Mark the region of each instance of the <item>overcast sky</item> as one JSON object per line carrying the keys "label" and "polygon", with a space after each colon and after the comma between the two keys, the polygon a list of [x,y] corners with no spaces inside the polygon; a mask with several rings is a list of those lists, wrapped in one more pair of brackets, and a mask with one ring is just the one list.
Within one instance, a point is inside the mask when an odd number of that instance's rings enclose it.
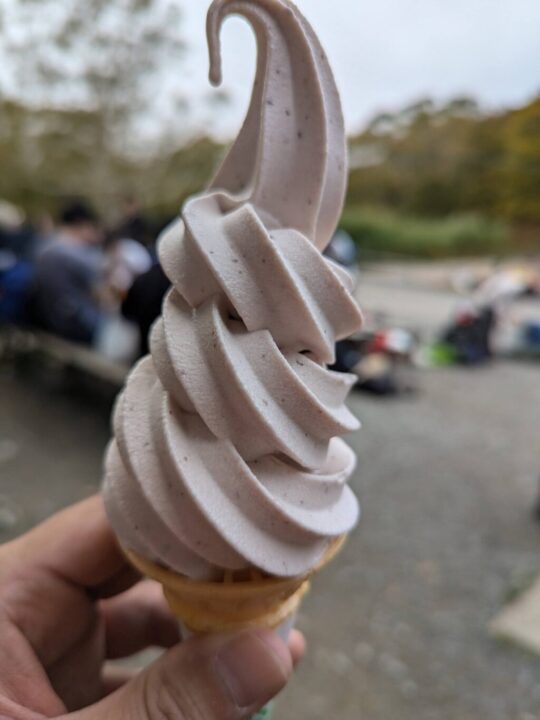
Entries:
{"label": "overcast sky", "polygon": [[[516,106],[540,93],[540,0],[297,0],[298,5],[313,25],[328,53],[341,91],[348,131],[356,131],[377,112],[397,109],[428,95],[442,101],[461,94],[473,95],[486,107],[495,109]],[[206,100],[212,91],[207,80],[208,64],[205,31],[205,16],[210,0],[153,0],[157,11],[166,2],[176,3],[184,10],[180,34],[186,38],[190,49],[184,58],[171,57],[149,93],[147,128],[159,136],[161,130],[172,123],[178,131],[189,134],[204,129],[225,138],[233,135],[239,126],[248,101],[255,64],[255,45],[252,33],[243,19],[233,18],[226,21],[223,36],[224,68],[224,88],[233,100],[228,106],[218,105],[210,110]],[[76,11],[79,0],[57,0],[30,6],[31,18],[41,29],[54,24],[67,8]],[[26,89],[17,86],[8,63],[3,62],[0,35],[0,79],[2,86],[16,93]],[[187,116],[180,113],[170,101],[181,90],[192,108]],[[19,0],[0,0],[0,10],[16,9]],[[10,13],[5,19],[12,33],[16,31]],[[26,87],[27,94],[35,100],[38,93]],[[50,102],[50,90],[45,86],[41,91]],[[112,6],[121,7],[120,0],[110,0]],[[66,58],[72,64],[77,58]]]}
{"label": "overcast sky", "polygon": [[[445,100],[457,94],[474,94],[486,107],[497,108],[518,105],[540,92],[540,0],[297,0],[297,4],[313,25],[328,53],[341,91],[348,129],[353,132],[378,111],[397,108],[426,95]],[[246,107],[254,65],[254,43],[250,32],[243,20],[232,18],[226,23],[223,41],[225,87],[234,99],[231,109],[214,120],[214,129],[221,134],[233,134]],[[192,0],[183,4],[185,31],[192,51],[181,71],[183,84],[190,94],[208,91],[206,76],[207,68],[204,22],[207,3],[202,0]]]}

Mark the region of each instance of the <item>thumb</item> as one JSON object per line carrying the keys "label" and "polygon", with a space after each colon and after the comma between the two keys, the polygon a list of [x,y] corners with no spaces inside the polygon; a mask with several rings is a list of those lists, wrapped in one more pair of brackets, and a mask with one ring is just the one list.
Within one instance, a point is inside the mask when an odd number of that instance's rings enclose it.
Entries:
{"label": "thumb", "polygon": [[119,720],[126,717],[135,720],[239,720],[249,717],[263,706],[283,688],[292,672],[292,657],[287,647],[274,633],[264,630],[251,630],[236,636],[210,636],[191,639],[167,652],[160,659],[117,692],[95,705],[69,716],[69,720]]}

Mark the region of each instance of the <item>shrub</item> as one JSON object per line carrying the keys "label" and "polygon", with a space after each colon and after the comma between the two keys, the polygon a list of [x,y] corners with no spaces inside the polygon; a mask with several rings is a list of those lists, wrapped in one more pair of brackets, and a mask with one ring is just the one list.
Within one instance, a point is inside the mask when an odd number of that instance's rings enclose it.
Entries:
{"label": "shrub", "polygon": [[360,250],[369,254],[377,253],[436,259],[450,257],[500,254],[509,249],[509,231],[505,224],[476,215],[455,215],[438,219],[427,219],[401,215],[390,210],[358,207],[348,207],[344,212],[340,226],[353,237]]}

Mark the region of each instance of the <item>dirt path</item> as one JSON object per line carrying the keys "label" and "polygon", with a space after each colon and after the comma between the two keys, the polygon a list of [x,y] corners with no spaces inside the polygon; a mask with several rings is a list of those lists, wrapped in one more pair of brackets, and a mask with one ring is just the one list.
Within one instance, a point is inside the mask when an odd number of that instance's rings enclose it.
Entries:
{"label": "dirt path", "polygon": [[[352,402],[365,427],[353,440],[361,458],[354,485],[362,501],[364,519],[337,562],[317,581],[298,622],[310,637],[311,651],[294,684],[282,695],[278,717],[290,720],[533,720],[540,718],[540,661],[516,649],[497,644],[486,636],[486,623],[513,590],[523,586],[540,571],[540,529],[530,517],[540,466],[540,386],[537,367],[503,363],[479,370],[448,370],[420,374],[421,392],[414,399],[381,401],[355,395]],[[0,540],[6,540],[58,508],[94,491],[99,482],[102,451],[108,437],[107,408],[87,396],[61,391],[56,383],[20,379],[4,367],[0,372]]]}

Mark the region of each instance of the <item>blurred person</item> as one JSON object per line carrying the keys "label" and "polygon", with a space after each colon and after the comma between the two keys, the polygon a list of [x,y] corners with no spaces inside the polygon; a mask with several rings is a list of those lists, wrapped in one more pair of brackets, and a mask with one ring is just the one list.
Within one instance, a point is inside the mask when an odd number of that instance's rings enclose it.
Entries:
{"label": "blurred person", "polygon": [[[0,547],[0,717],[13,720],[59,718],[77,720],[97,720],[131,718],[142,720],[238,720],[250,717],[283,688],[304,651],[304,639],[296,630],[291,633],[288,646],[271,631],[255,629],[232,635],[202,636],[179,644],[178,623],[167,607],[159,584],[143,580],[128,565],[109,527],[101,498],[97,496],[61,512],[22,537]],[[129,656],[153,645],[170,649],[142,672],[105,665],[106,660]]]}
{"label": "blurred person", "polygon": [[32,321],[40,327],[66,339],[87,344],[94,342],[99,326],[103,319],[103,303],[99,296],[103,281],[103,252],[102,247],[103,235],[97,215],[90,206],[81,201],[75,201],[66,206],[61,215],[59,228],[49,243],[38,253],[29,308]]}
{"label": "blurred person", "polygon": [[[358,279],[358,256],[357,247],[354,241],[350,235],[342,229],[338,229],[332,237],[330,242],[323,252],[324,256],[328,258],[338,265],[348,270],[349,276],[353,278],[354,285],[356,286]],[[353,372],[356,365],[360,362],[361,358],[358,341],[348,337],[348,339],[337,341],[335,361],[331,368],[336,371],[346,373]]]}
{"label": "blurred person", "polygon": [[94,339],[93,345],[98,352],[113,361],[125,365],[130,365],[138,357],[139,341],[139,333],[137,325],[131,318],[122,317],[121,304],[136,279],[151,267],[153,262],[150,252],[142,245],[134,240],[112,235],[105,244],[101,301],[105,312],[99,330]]}
{"label": "blurred person", "polygon": [[358,256],[356,244],[351,236],[345,230],[338,229],[334,234],[330,242],[324,251],[324,255],[340,265],[348,268],[352,268],[356,269]]}
{"label": "blurred person", "polygon": [[7,201],[0,199],[0,250],[10,250],[13,252],[17,252],[17,246],[16,239],[18,235],[24,227],[24,215],[18,207]]}
{"label": "blurred person", "polygon": [[122,301],[137,278],[150,269],[153,263],[152,258],[148,250],[138,242],[132,239],[123,237],[113,237],[107,245],[106,252],[106,264],[105,271],[107,284],[116,299]]}
{"label": "blurred person", "polygon": [[31,225],[25,221],[24,215],[20,209],[4,200],[0,200],[0,323],[19,325],[24,324],[27,318],[26,310],[29,292],[33,277],[32,259],[36,243],[36,235]]}
{"label": "blurred person", "polygon": [[25,215],[18,207],[4,200],[0,200],[0,251],[5,258],[7,253],[11,253],[15,259],[24,261],[31,259],[35,243],[36,234],[31,224],[26,220]]}
{"label": "blurred person", "polygon": [[55,222],[51,214],[45,212],[38,216],[34,224],[35,230],[34,257],[50,242],[54,239],[56,232],[56,227]]}
{"label": "blurred person", "polygon": [[124,238],[128,238],[137,242],[146,247],[152,246],[152,240],[149,223],[142,211],[141,206],[138,200],[134,195],[128,194],[123,199],[123,212],[121,221],[118,224],[114,231],[115,236]]}
{"label": "blurred person", "polygon": [[[163,299],[171,284],[160,265],[156,248],[151,252],[154,263],[150,269],[136,278],[123,301],[121,309],[124,317],[137,325],[139,333],[139,356],[143,356],[149,353],[148,337],[151,327],[161,313]],[[156,229],[155,236],[159,237],[164,230],[173,222],[175,218],[166,218]]]}
{"label": "blurred person", "polygon": [[138,327],[140,340],[139,349],[139,355],[143,356],[149,353],[148,337],[151,326],[161,313],[163,299],[171,284],[160,265],[156,263],[146,272],[142,274],[135,280],[127,294],[122,306],[122,312],[125,318],[135,323]]}

